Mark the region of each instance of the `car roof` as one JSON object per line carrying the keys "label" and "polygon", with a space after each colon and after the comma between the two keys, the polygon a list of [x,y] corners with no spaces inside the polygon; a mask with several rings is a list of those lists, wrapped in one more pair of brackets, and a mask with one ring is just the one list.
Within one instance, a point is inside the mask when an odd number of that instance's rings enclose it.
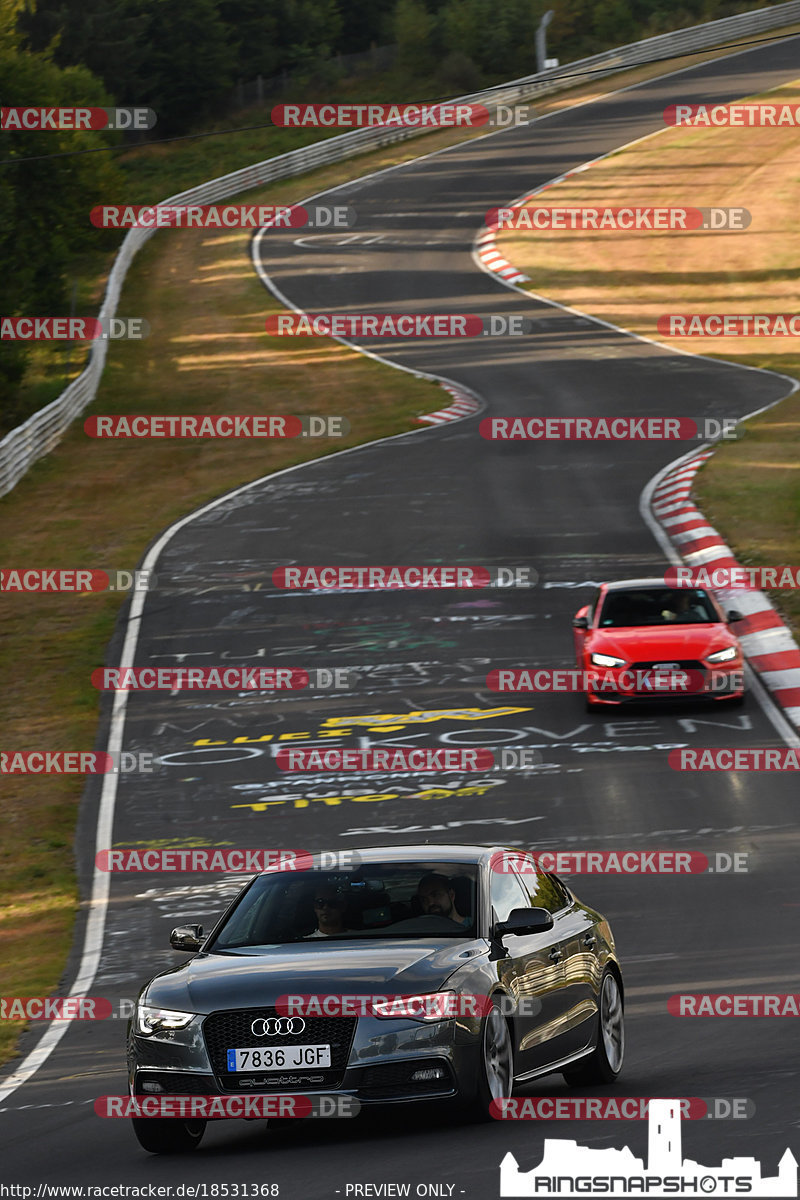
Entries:
{"label": "car roof", "polygon": [[608,591],[633,590],[646,587],[659,587],[674,590],[670,585],[666,583],[664,577],[642,577],[608,582],[603,585]]}
{"label": "car roof", "polygon": [[[518,848],[512,848],[495,845],[426,844],[360,847],[356,852],[361,864],[386,863],[402,863],[410,861],[417,863],[444,863],[448,862],[465,863],[478,866],[488,863],[495,853],[524,853]],[[274,869],[261,874],[275,874]],[[315,855],[326,851],[310,851]],[[340,847],[335,853],[341,853]],[[331,873],[337,870],[333,867]]]}

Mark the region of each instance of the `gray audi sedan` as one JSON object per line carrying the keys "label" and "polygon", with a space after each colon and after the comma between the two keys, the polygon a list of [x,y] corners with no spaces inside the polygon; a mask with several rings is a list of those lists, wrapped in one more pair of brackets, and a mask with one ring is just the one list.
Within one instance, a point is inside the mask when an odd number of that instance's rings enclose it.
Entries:
{"label": "gray audi sedan", "polygon": [[[340,870],[268,870],[248,883],[206,937],[200,925],[173,929],[171,945],[193,957],[155,976],[141,991],[128,1031],[130,1095],[137,1100],[174,1097],[228,1098],[224,1115],[244,1115],[242,1096],[346,1097],[355,1106],[453,1100],[472,1118],[498,1116],[497,1105],[519,1085],[557,1071],[572,1085],[613,1082],[621,1070],[624,1050],[623,983],[611,928],[601,914],[581,903],[557,876],[539,869],[531,853],[494,846],[427,845],[362,849]],[[191,1150],[200,1142],[207,1121],[201,1116],[161,1116],[133,1115],[134,1130],[143,1148],[155,1153]]]}

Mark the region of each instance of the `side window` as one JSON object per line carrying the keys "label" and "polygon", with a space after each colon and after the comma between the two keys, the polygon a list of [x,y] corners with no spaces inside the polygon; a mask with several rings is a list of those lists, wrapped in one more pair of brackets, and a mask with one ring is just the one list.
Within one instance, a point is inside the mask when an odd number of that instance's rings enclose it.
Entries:
{"label": "side window", "polygon": [[555,876],[537,871],[537,874],[525,874],[520,878],[528,898],[529,906],[543,908],[553,914],[568,906],[571,900],[565,888]]}
{"label": "side window", "polygon": [[600,590],[598,587],[590,603],[588,617],[590,625],[593,623],[597,610],[598,605],[600,598]]}
{"label": "side window", "polygon": [[506,920],[512,910],[529,906],[529,900],[517,877],[513,874],[509,873],[494,871],[491,876],[490,897],[496,920],[501,921]]}

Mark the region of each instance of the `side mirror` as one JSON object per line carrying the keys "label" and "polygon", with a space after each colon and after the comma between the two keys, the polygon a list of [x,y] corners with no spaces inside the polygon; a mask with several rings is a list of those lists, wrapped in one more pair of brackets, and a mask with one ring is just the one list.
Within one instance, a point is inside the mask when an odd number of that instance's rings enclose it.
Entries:
{"label": "side mirror", "polygon": [[541,908],[521,908],[513,910],[505,921],[496,923],[494,927],[494,935],[500,937],[506,934],[522,935],[543,933],[553,929],[553,917],[548,910]]}
{"label": "side mirror", "polygon": [[194,952],[200,949],[204,936],[203,926],[194,924],[175,928],[171,931],[170,940],[171,947],[177,950]]}
{"label": "side mirror", "polygon": [[743,615],[737,610],[730,609],[727,613],[727,619],[728,623],[733,623],[738,622],[744,619]]}
{"label": "side mirror", "polygon": [[574,628],[579,629],[589,629],[589,624],[588,617],[584,615],[584,616],[579,615],[574,617],[572,623]]}

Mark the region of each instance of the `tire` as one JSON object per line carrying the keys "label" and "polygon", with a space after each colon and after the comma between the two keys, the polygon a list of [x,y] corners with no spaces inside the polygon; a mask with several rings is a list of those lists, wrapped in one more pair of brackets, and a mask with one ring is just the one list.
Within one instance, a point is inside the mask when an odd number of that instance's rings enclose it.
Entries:
{"label": "tire", "polygon": [[600,1002],[598,1016],[597,1045],[591,1054],[563,1072],[564,1079],[570,1086],[581,1085],[605,1084],[614,1082],[622,1069],[624,1054],[624,1008],[620,984],[616,975],[610,970],[604,973],[601,983]]}
{"label": "tire", "polygon": [[141,1146],[150,1153],[163,1154],[177,1154],[191,1152],[197,1147],[202,1139],[206,1126],[206,1120],[186,1121],[170,1118],[141,1118],[131,1118],[134,1132]]}
{"label": "tire", "polygon": [[492,1101],[511,1096],[513,1085],[513,1046],[509,1025],[498,1004],[494,1002],[481,1024],[479,1054],[477,1069],[478,1080],[474,1097],[464,1105],[467,1120],[484,1122],[491,1120],[490,1106]]}

